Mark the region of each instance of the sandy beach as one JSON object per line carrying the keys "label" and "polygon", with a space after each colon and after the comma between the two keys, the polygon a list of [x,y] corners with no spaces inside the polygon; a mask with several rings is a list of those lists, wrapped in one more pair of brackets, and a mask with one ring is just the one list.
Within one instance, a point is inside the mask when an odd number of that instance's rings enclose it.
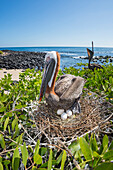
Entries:
{"label": "sandy beach", "polygon": [[22,69],[11,69],[7,70],[5,68],[1,69],[0,70],[0,79],[5,77],[3,76],[9,74],[7,73],[12,74],[12,80],[15,81],[19,81],[19,73],[20,73],[24,70]]}

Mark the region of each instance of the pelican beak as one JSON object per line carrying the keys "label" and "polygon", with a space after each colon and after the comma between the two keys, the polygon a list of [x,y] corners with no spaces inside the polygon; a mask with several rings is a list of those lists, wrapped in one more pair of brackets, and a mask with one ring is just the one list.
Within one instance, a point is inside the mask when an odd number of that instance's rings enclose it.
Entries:
{"label": "pelican beak", "polygon": [[40,92],[39,99],[39,104],[42,99],[46,91],[49,80],[50,81],[54,68],[55,64],[55,60],[53,59],[48,58],[50,59],[46,61],[45,64],[43,76],[42,81]]}

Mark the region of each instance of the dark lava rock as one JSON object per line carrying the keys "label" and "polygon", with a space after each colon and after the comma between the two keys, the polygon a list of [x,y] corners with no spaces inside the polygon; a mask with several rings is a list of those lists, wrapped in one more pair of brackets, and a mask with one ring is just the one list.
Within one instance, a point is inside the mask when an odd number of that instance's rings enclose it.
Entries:
{"label": "dark lava rock", "polygon": [[110,57],[110,62],[113,62],[113,59],[111,58]]}
{"label": "dark lava rock", "polygon": [[45,54],[47,53],[38,52],[34,52],[20,51],[4,50],[1,51],[5,52],[5,55],[0,55],[0,68],[13,69],[25,69],[29,68],[31,69],[36,67],[37,69],[44,68],[44,62]]}

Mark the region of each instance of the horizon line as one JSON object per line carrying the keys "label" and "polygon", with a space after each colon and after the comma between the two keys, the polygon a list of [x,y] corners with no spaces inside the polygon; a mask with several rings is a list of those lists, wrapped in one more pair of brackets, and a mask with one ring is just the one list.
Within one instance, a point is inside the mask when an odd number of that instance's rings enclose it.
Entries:
{"label": "horizon line", "polygon": [[[40,46],[34,45],[30,45],[32,46],[0,46],[0,48],[11,48],[24,47],[90,47],[92,46],[88,46],[80,45],[82,46],[78,45],[38,45]],[[95,47],[108,48],[113,48],[113,46],[93,46]]]}

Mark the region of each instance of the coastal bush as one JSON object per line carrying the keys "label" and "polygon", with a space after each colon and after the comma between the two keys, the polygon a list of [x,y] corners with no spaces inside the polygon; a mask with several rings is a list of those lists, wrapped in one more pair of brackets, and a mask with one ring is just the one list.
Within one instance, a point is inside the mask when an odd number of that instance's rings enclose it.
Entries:
{"label": "coastal bush", "polygon": [[100,169],[106,170],[106,167],[110,166],[111,169],[113,169],[113,162],[112,164],[113,158],[113,141],[108,147],[108,137],[106,134],[103,138],[101,143],[100,141],[97,142],[95,134],[92,133],[89,139],[88,133],[85,137],[78,138],[78,140],[72,143],[69,147],[69,148],[72,152],[77,161],[78,161],[81,168],[82,169],[86,167],[90,169],[90,168],[93,169],[97,170]]}
{"label": "coastal bush", "polygon": [[0,49],[0,54],[4,54],[3,53]]}
{"label": "coastal bush", "polygon": [[[96,136],[92,134],[90,138],[87,134],[84,138],[77,139],[77,141],[72,143],[67,149],[59,152],[59,148],[54,149],[50,149],[49,147],[41,145],[39,139],[36,138],[37,132],[36,127],[36,123],[34,120],[32,110],[34,106],[37,107],[37,100],[39,96],[40,87],[42,79],[42,75],[41,71],[36,72],[34,69],[27,69],[25,72],[20,74],[18,83],[14,83],[10,74],[6,75],[0,81],[0,169],[13,169],[15,170],[19,168],[22,169],[33,169],[31,170],[40,169],[62,169],[78,169],[74,162],[75,158],[81,170],[86,167],[90,168],[94,168],[97,170],[107,166],[111,167],[113,170],[113,142],[109,143],[107,135],[105,135],[102,141],[97,142]],[[109,65],[102,70],[96,70],[93,72],[90,70],[77,70],[74,68],[65,68],[64,72],[72,74],[81,76],[87,79],[87,82],[85,86],[93,91],[95,91],[104,96],[110,98],[112,94],[112,91],[104,90],[103,85],[105,86],[105,89],[108,89],[112,87],[112,80],[113,66]],[[68,149],[69,149],[74,157],[68,155]],[[60,69],[58,77],[63,73]],[[102,76],[100,78],[99,72]],[[27,110],[29,106],[30,110]],[[101,83],[101,86],[98,84]],[[94,81],[98,81],[98,83]]]}
{"label": "coastal bush", "polygon": [[69,68],[65,68],[64,73],[68,74],[72,74],[78,76],[80,76],[86,79],[87,80],[84,87],[85,87],[94,92],[95,92],[100,95],[106,98],[106,100],[111,101],[109,102],[113,103],[113,65],[111,64],[110,64],[106,66],[103,66],[103,69],[98,69],[93,71],[89,69],[85,69],[83,68],[82,70],[71,67]]}

